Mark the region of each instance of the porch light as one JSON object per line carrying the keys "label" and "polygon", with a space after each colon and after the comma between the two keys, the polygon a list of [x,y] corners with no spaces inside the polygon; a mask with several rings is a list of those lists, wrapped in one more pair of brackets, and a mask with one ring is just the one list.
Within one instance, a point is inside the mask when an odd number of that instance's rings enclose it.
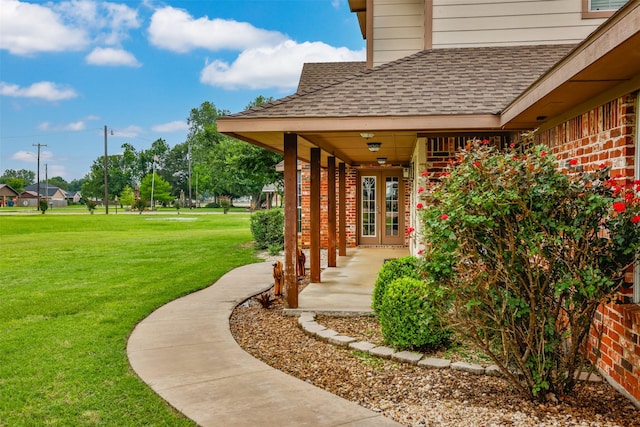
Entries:
{"label": "porch light", "polygon": [[385,164],[387,160],[387,158],[385,157],[378,157],[377,160],[377,162],[381,165]]}
{"label": "porch light", "polygon": [[365,139],[369,139],[371,138],[376,134],[372,133],[364,132],[359,134],[361,135],[361,137]]}
{"label": "porch light", "polygon": [[382,144],[379,142],[368,142],[367,144],[369,151],[374,152],[380,151],[379,150]]}

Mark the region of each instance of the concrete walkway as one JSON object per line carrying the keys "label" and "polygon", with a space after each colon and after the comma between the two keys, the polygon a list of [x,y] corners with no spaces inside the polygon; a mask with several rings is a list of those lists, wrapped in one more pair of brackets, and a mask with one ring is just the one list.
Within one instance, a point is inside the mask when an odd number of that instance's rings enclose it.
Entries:
{"label": "concrete walkway", "polygon": [[[243,351],[232,337],[229,327],[229,318],[235,306],[247,298],[271,287],[271,264],[266,262],[240,267],[228,273],[210,287],[174,301],[157,310],[136,326],[129,340],[127,351],[131,365],[138,375],[163,398],[178,410],[202,426],[396,426],[400,425],[376,413],[272,368]],[[368,269],[376,271],[380,267],[369,264]],[[339,268],[328,270],[339,275]],[[329,278],[327,270],[322,274],[325,279]]]}

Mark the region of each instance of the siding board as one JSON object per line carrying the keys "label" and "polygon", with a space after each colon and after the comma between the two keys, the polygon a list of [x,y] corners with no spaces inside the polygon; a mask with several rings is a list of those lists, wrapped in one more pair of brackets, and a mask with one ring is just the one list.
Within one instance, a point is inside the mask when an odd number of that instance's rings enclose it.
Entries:
{"label": "siding board", "polygon": [[582,11],[581,0],[514,0],[510,1],[490,0],[434,0],[433,13],[433,48],[453,47],[559,43],[576,43],[582,40],[604,21],[604,19],[582,19]]}

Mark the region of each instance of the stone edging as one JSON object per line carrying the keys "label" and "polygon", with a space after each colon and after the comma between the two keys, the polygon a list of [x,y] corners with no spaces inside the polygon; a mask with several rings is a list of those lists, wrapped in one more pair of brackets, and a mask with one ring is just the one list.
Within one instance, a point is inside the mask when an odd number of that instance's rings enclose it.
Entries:
{"label": "stone edging", "polygon": [[[393,360],[430,369],[448,369],[456,370],[478,375],[502,376],[502,373],[496,364],[485,367],[475,364],[464,362],[452,362],[448,359],[426,357],[421,353],[406,351],[397,352],[392,348],[384,346],[378,346],[366,341],[358,341],[354,338],[345,335],[341,335],[336,331],[329,329],[315,321],[315,313],[311,312],[301,312],[298,321],[298,325],[306,334],[328,342],[334,345],[370,354],[370,355]],[[588,379],[595,382],[600,382],[603,380],[593,372]],[[588,373],[582,372],[579,380],[586,380]]]}

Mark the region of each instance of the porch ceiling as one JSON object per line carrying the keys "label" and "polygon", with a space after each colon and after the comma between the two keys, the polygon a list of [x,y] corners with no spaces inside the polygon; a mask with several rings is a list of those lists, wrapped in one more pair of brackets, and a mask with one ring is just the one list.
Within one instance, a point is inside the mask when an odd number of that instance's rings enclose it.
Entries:
{"label": "porch ceiling", "polygon": [[[218,121],[219,130],[233,137],[270,150],[283,153],[284,149],[284,133],[281,129],[289,129],[298,135],[298,159],[306,161],[310,161],[310,148],[321,148],[321,165],[326,166],[328,157],[333,156],[351,166],[364,165],[377,165],[377,157],[385,157],[388,165],[403,165],[409,163],[419,135],[451,133],[454,128],[456,133],[483,134],[500,131],[498,115],[473,115],[422,116],[412,117],[329,118],[256,119],[252,118],[240,119],[236,118],[231,121]],[[366,142],[380,142],[381,146],[378,152],[370,152]],[[360,135],[365,132],[375,135],[367,140]]]}

